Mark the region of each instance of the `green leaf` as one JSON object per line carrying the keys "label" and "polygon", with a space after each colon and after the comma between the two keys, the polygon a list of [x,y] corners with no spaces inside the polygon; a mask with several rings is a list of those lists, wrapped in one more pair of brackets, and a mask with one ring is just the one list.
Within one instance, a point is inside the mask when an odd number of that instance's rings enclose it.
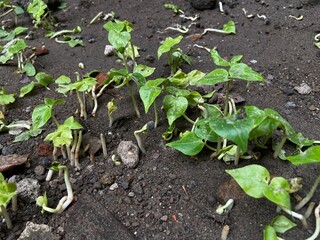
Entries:
{"label": "green leaf", "polygon": [[170,51],[175,45],[179,44],[181,40],[183,37],[184,36],[179,36],[175,38],[173,38],[169,37],[165,39],[165,40],[161,46],[159,47],[157,52],[158,60],[162,55],[162,54]]}
{"label": "green leaf", "polygon": [[110,117],[117,109],[117,107],[115,103],[114,98],[112,100],[107,103],[107,106],[109,118],[110,118]]}
{"label": "green leaf", "polygon": [[13,54],[16,54],[20,52],[26,48],[27,46],[27,45],[23,39],[18,39],[15,41],[8,47],[7,51]]}
{"label": "green leaf", "polygon": [[[140,97],[144,105],[145,111],[145,113],[147,113],[150,107],[158,96],[159,96],[161,92],[161,88],[156,86],[150,86],[146,84],[147,85],[142,86],[139,90]],[[148,82],[150,82],[149,80]]]}
{"label": "green leaf", "polygon": [[41,0],[34,0],[29,4],[27,9],[28,13],[32,14],[32,15],[34,19],[39,24],[41,22],[41,18],[44,16],[45,12],[46,8],[47,10],[47,5]]}
{"label": "green leaf", "polygon": [[108,40],[112,46],[116,48],[120,53],[123,53],[126,47],[131,39],[131,36],[129,32],[119,32],[112,30],[111,30],[108,35]]}
{"label": "green leaf", "polygon": [[288,139],[295,144],[298,145],[299,149],[301,149],[303,147],[311,146],[315,141],[304,137],[302,134],[303,133],[295,133],[291,135],[290,135]]}
{"label": "green leaf", "polygon": [[11,199],[15,194],[16,196],[16,188],[17,188],[15,183],[9,182],[7,183],[4,178],[4,177],[0,171],[0,206],[7,204]]}
{"label": "green leaf", "polygon": [[65,100],[63,99],[57,99],[57,100],[49,98],[45,98],[44,101],[45,104],[51,107],[53,107],[53,106],[61,104],[65,102]]}
{"label": "green leaf", "polygon": [[233,64],[240,63],[243,57],[243,55],[235,55],[237,56],[233,56],[230,61],[231,65]]}
{"label": "green leaf", "polygon": [[133,72],[135,73],[129,74],[132,80],[137,84],[138,88],[142,88],[140,87],[143,86],[146,84],[146,80],[144,76],[141,74],[137,72]]}
{"label": "green leaf", "polygon": [[135,73],[139,73],[144,77],[146,78],[153,74],[155,70],[155,68],[149,67],[145,65],[140,64],[136,66],[133,71]]}
{"label": "green leaf", "polygon": [[39,128],[45,125],[51,117],[52,113],[52,107],[49,106],[45,104],[40,104],[35,107],[32,114],[32,118],[33,124],[35,128]]}
{"label": "green leaf", "polygon": [[284,233],[289,230],[295,227],[296,225],[296,224],[286,217],[282,215],[279,215],[272,220],[271,225],[275,230],[275,231],[280,233]]}
{"label": "green leaf", "polygon": [[164,7],[167,9],[169,9],[173,11],[173,12],[178,14],[179,13],[183,13],[183,12],[177,5],[173,4],[164,4]]}
{"label": "green leaf", "polygon": [[33,64],[29,61],[27,61],[27,62],[22,69],[24,73],[25,72],[27,75],[28,76],[34,76],[36,74],[36,70]]}
{"label": "green leaf", "polygon": [[64,39],[64,41],[67,41],[68,45],[73,48],[73,47],[80,46],[84,46],[84,44],[83,40],[78,38],[79,37],[71,36],[65,36]]}
{"label": "green leaf", "polygon": [[264,78],[257,72],[253,70],[247,65],[243,63],[235,63],[237,64],[232,64],[229,70],[230,77],[232,78],[239,79],[247,81],[264,81]]}
{"label": "green leaf", "polygon": [[310,147],[306,150],[304,152],[300,152],[299,154],[286,157],[286,160],[290,161],[292,164],[297,165],[307,164],[316,163],[320,164],[320,146],[313,146],[311,147]]}
{"label": "green leaf", "polygon": [[224,33],[232,34],[230,33],[234,34],[236,33],[235,24],[232,20],[228,21],[227,23],[223,25],[223,29],[222,30],[226,32]]}
{"label": "green leaf", "polygon": [[268,225],[267,225],[263,231],[263,240],[278,240],[278,237],[277,237],[275,229],[272,226]]}
{"label": "green leaf", "polygon": [[16,15],[20,15],[24,13],[24,12],[23,8],[19,7],[20,6],[15,6],[14,10]]}
{"label": "green leaf", "polygon": [[267,188],[265,188],[264,192],[264,196],[268,199],[276,204],[286,208],[289,209],[291,208],[290,197],[289,191],[290,189],[290,185],[287,181],[287,180],[282,177],[274,177],[271,181]]}
{"label": "green leaf", "polygon": [[118,22],[109,21],[103,25],[103,28],[110,32],[111,31],[122,32],[125,28],[125,23],[120,21]]}
{"label": "green leaf", "polygon": [[207,74],[196,83],[198,85],[213,85],[224,82],[230,81],[229,77],[228,79],[228,74],[227,70],[223,69],[216,69],[211,72]]}
{"label": "green leaf", "polygon": [[40,72],[36,74],[35,78],[38,82],[41,85],[45,87],[46,87],[51,83],[52,83],[54,79],[53,78],[53,77],[43,72]]}
{"label": "green leaf", "polygon": [[2,94],[0,89],[0,105],[7,105],[11,103],[15,102],[14,94]]}
{"label": "green leaf", "polygon": [[59,85],[62,84],[67,84],[71,83],[71,81],[70,77],[69,77],[65,75],[62,75],[58,77],[55,81],[55,83]]}
{"label": "green leaf", "polygon": [[217,142],[219,138],[219,136],[210,128],[209,123],[209,119],[201,119],[195,123],[194,132],[197,137],[206,141],[215,142]]}
{"label": "green leaf", "polygon": [[97,79],[92,77],[88,77],[86,78],[85,78],[76,82],[74,85],[75,85],[75,89],[76,89],[80,92],[84,92],[90,90],[95,84],[96,86],[97,80]]}
{"label": "green leaf", "polygon": [[290,138],[291,135],[295,134],[295,132],[293,128],[287,120],[286,120],[277,112],[275,110],[266,108],[264,111],[267,115],[270,119],[271,118],[280,123],[279,127],[281,125],[283,126],[281,127],[285,130],[285,134]]}
{"label": "green leaf", "polygon": [[238,145],[240,149],[242,152],[246,152],[248,147],[248,143],[249,135],[254,126],[254,121],[251,119],[235,119],[233,115],[229,117],[224,119],[220,118],[210,118],[210,127],[215,133],[224,138],[232,141],[237,145]]}
{"label": "green leaf", "polygon": [[35,84],[33,81],[28,84],[24,86],[20,89],[20,93],[19,97],[21,98],[24,97],[24,96],[32,91],[35,85]]}
{"label": "green leaf", "polygon": [[195,133],[187,131],[187,132],[184,133],[180,140],[176,141],[167,144],[165,145],[173,148],[181,152],[186,155],[190,156],[194,156],[198,154],[203,148],[205,144],[202,140],[203,139],[198,138]]}
{"label": "green leaf", "polygon": [[265,189],[269,188],[268,187],[268,183],[270,179],[270,177],[269,173],[267,169],[259,165],[253,165],[255,164],[247,166],[241,168],[230,170],[226,170],[227,173],[233,177],[243,190],[245,193],[254,198],[262,198],[264,195]]}
{"label": "green leaf", "polygon": [[168,120],[169,126],[178,118],[182,116],[185,112],[188,106],[188,100],[184,97],[178,97],[170,95],[166,95],[163,101],[164,110],[166,114]]}
{"label": "green leaf", "polygon": [[210,52],[212,58],[215,65],[219,66],[223,66],[228,67],[230,66],[230,63],[226,60],[222,58],[219,54],[217,50],[213,49],[211,49]]}
{"label": "green leaf", "polygon": [[64,121],[63,125],[67,127],[72,130],[81,129],[84,127],[79,123],[77,122],[73,116],[72,116],[68,118]]}

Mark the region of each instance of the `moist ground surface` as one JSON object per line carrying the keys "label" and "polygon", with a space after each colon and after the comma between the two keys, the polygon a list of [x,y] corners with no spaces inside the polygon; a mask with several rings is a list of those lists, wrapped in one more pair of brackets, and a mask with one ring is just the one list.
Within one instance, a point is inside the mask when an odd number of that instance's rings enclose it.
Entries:
{"label": "moist ground surface", "polygon": [[[159,127],[143,137],[147,154],[141,154],[138,166],[133,169],[122,166],[114,166],[110,159],[121,140],[135,140],[132,132],[154,118],[152,114],[143,114],[139,120],[136,116],[126,91],[121,89],[111,89],[99,99],[100,106],[95,117],[89,117],[86,121],[79,119],[86,132],[98,137],[103,132],[107,137],[108,158],[104,158],[101,152],[96,155],[96,165],[91,165],[88,157],[81,157],[81,171],[76,171],[69,167],[76,200],[81,193],[87,193],[104,206],[139,239],[219,239],[224,224],[230,225],[229,240],[262,239],[263,228],[276,216],[275,205],[264,199],[254,199],[246,196],[225,171],[235,167],[210,158],[210,152],[205,152],[194,158],[187,157],[176,151],[166,147],[161,135],[167,128],[166,116],[161,112]],[[234,0],[225,1],[223,15],[218,9],[199,11],[193,9],[188,1],[176,0],[172,2],[185,11],[186,15],[200,14],[200,18],[185,36],[181,44],[181,49],[192,58],[192,65],[182,65],[183,71],[188,72],[193,69],[209,72],[215,68],[210,56],[205,50],[195,47],[194,44],[218,49],[221,56],[229,59],[234,55],[244,54],[244,61],[266,78],[265,84],[251,84],[247,89],[245,83],[232,83],[232,93],[241,95],[245,100],[243,104],[275,109],[290,122],[297,132],[302,132],[307,138],[320,139],[319,121],[320,117],[320,72],[319,68],[320,50],[313,45],[313,38],[320,30],[319,18],[320,6],[317,1],[297,0],[238,1]],[[163,7],[165,0],[137,0],[79,1],[71,0],[67,9],[53,12],[61,24],[61,29],[70,29],[81,25],[85,47],[72,48],[44,37],[44,30],[34,29],[34,40],[26,40],[30,46],[37,47],[45,45],[50,54],[37,58],[35,65],[38,72],[43,71],[56,78],[63,74],[75,78],[74,72],[85,73],[96,69],[102,72],[121,67],[114,57],[105,57],[103,48],[108,44],[107,33],[102,26],[105,22],[101,19],[89,26],[90,20],[100,12],[108,13],[114,11],[118,19],[134,23],[133,43],[141,48],[138,62],[156,68],[153,78],[169,76],[170,70],[164,57],[157,61],[157,50],[161,41],[170,36],[175,37],[181,33],[164,29],[175,24],[190,24]],[[39,147],[46,135],[54,130],[54,124],[49,122],[41,135],[26,142],[13,143],[13,136],[4,133],[0,135],[1,154],[30,154],[28,164],[6,173],[6,178],[16,174],[21,179],[28,177],[38,179],[41,185],[40,194],[47,193],[50,206],[54,206],[65,193],[62,180],[52,184],[44,182],[45,175],[35,175],[35,168],[51,160],[50,156],[39,156]],[[19,199],[19,211],[9,212],[14,226],[12,230],[7,230],[4,222],[0,224],[0,239],[17,239],[28,221],[47,224],[64,239],[67,209],[62,215],[42,214],[34,201]],[[302,197],[307,193],[319,172],[319,166],[313,165],[296,167],[289,163],[274,159],[269,152],[262,152],[262,158],[253,162],[267,167],[272,176],[282,176],[286,178],[303,177]],[[53,83],[49,91],[39,87],[30,94],[17,100],[8,107],[7,122],[30,119],[33,107],[43,102],[44,97],[60,98],[64,97],[56,92]],[[7,92],[18,92],[23,84],[14,64],[1,66],[0,85],[5,86]],[[230,19],[236,23],[237,34],[225,35],[209,32],[196,42],[190,35],[202,32],[205,27],[220,28]],[[56,107],[55,112],[59,122],[74,114],[78,107],[75,95],[69,97],[65,104]],[[304,231],[298,221],[298,226],[284,235],[284,239],[305,239],[312,234],[315,224],[314,214],[308,219],[309,229]],[[105,104],[114,97],[119,109],[114,113],[115,123],[109,128]],[[236,201],[229,215],[219,216],[215,210],[219,204],[224,204],[230,197]],[[303,83],[308,84],[313,90],[304,96],[293,89]],[[19,25],[32,28],[31,19],[26,16],[19,18]],[[105,181],[105,177],[118,184],[118,188],[111,191]],[[240,167],[251,164],[251,160],[240,160]],[[319,189],[312,200],[319,202]],[[80,61],[85,65],[85,70],[78,67]],[[304,17],[300,21],[289,16]],[[247,15],[254,14],[253,18],[245,17],[244,9]],[[267,19],[260,18],[255,14],[265,15]]]}

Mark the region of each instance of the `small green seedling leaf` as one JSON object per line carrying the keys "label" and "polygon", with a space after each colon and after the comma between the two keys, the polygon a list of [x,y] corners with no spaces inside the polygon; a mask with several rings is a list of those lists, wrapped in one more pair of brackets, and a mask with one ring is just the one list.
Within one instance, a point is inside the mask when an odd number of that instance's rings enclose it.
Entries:
{"label": "small green seedling leaf", "polygon": [[174,4],[164,4],[164,6],[166,9],[170,9],[171,10],[175,13],[177,14],[182,13],[184,12],[176,5]]}
{"label": "small green seedling leaf", "polygon": [[35,85],[35,84],[33,81],[28,84],[24,86],[20,89],[20,93],[19,96],[20,98],[24,97],[24,96],[32,91]]}
{"label": "small green seedling leaf", "polygon": [[36,74],[35,78],[38,82],[41,85],[47,88],[49,84],[53,82],[54,78],[53,80],[53,77],[43,72],[40,72]]}
{"label": "small green seedling leaf", "polygon": [[0,87],[0,105],[7,105],[16,101],[15,100],[14,94],[7,94],[4,88],[5,87]]}
{"label": "small green seedling leaf", "polygon": [[108,36],[108,40],[112,46],[116,48],[120,53],[122,53],[124,52],[126,47],[131,39],[131,36],[129,32],[119,32],[112,30],[110,30]]}
{"label": "small green seedling leaf", "polygon": [[272,220],[271,225],[275,230],[275,231],[280,233],[284,233],[289,230],[295,227],[296,225],[296,224],[286,217],[282,215],[279,215]]}
{"label": "small green seedling leaf", "polygon": [[7,183],[4,178],[4,177],[0,171],[0,206],[5,205],[9,202],[14,195],[16,195],[16,190],[17,188],[15,183],[9,182]]}
{"label": "small green seedling leaf", "polygon": [[306,150],[299,153],[299,154],[286,157],[286,160],[290,161],[292,164],[297,165],[307,164],[318,163],[319,165],[320,161],[320,146],[313,146],[311,147],[310,147]]}
{"label": "small green seedling leaf", "polygon": [[288,139],[292,142],[297,145],[300,150],[303,147],[307,147],[312,145],[315,141],[304,137],[302,134],[303,133],[295,133],[291,135]]}
{"label": "small green seedling leaf", "polygon": [[136,66],[133,71],[135,73],[139,73],[144,77],[146,78],[153,74],[155,70],[155,68],[149,67],[145,65],[140,64]]}
{"label": "small green seedling leaf", "polygon": [[69,77],[65,75],[62,75],[58,77],[55,81],[55,83],[59,85],[62,84],[67,84],[71,83],[71,81],[70,77]]}
{"label": "small green seedling leaf", "polygon": [[162,54],[170,51],[175,45],[179,44],[181,40],[183,37],[184,36],[179,36],[175,38],[168,37],[158,49],[157,56],[158,56],[158,60],[162,55]]}
{"label": "small green seedling leaf", "polygon": [[278,240],[278,238],[275,230],[271,225],[267,225],[263,231],[263,240]]}
{"label": "small green seedling leaf", "polygon": [[43,210],[45,209],[43,208],[48,206],[48,202],[47,198],[46,193],[42,196],[39,196],[36,200],[36,205],[40,206],[41,208],[42,206],[42,210],[41,213],[44,214],[45,210]]}
{"label": "small green seedling leaf", "polygon": [[216,142],[218,141],[219,137],[210,127],[209,124],[209,119],[205,118],[206,119],[201,119],[197,121],[195,125],[194,132],[198,138],[205,140],[205,141]]}
{"label": "small green seedling leaf", "polygon": [[229,77],[228,79],[228,74],[227,70],[223,69],[216,69],[211,72],[207,74],[196,83],[198,85],[213,85],[224,82],[230,81]]}
{"label": "small green seedling leaf", "polygon": [[231,20],[229,21],[225,24],[223,25],[223,29],[222,29],[225,33],[230,34],[235,34],[236,32],[235,23]]}
{"label": "small green seedling leaf", "polygon": [[170,95],[166,95],[163,101],[164,110],[166,113],[169,125],[169,126],[178,118],[182,116],[185,112],[188,106],[188,100],[184,97],[178,97]]}
{"label": "small green seedling leaf", "polygon": [[226,60],[221,57],[217,50],[213,49],[211,49],[210,52],[212,58],[215,65],[220,66],[229,67],[231,64]]}
{"label": "small green seedling leaf", "polygon": [[181,152],[186,155],[190,156],[194,156],[198,154],[203,148],[205,144],[202,140],[203,139],[198,138],[196,134],[192,132],[186,131],[182,136],[180,140],[176,141],[167,144],[165,145],[173,148]]}
{"label": "small green seedling leaf", "polygon": [[34,0],[29,4],[27,9],[28,13],[32,15],[36,23],[36,26],[40,24],[41,22],[41,20],[44,15],[47,8],[47,5],[41,0]]}
{"label": "small green seedling leaf", "polygon": [[157,86],[159,85],[166,79],[160,78],[159,79],[147,81],[145,85],[140,88],[139,91],[140,97],[144,105],[145,111],[147,113],[150,107],[154,102],[156,98],[160,95],[161,91],[161,88]]}
{"label": "small green seedling leaf", "polygon": [[274,177],[271,181],[268,187],[264,191],[264,196],[268,199],[276,204],[286,208],[286,209],[290,209],[291,207],[289,189],[290,191],[290,185],[287,180],[281,177]]}
{"label": "small green seedling leaf", "polygon": [[262,198],[264,195],[265,189],[267,189],[270,178],[269,171],[268,173],[267,169],[259,165],[253,165],[255,164],[247,166],[241,168],[230,170],[226,170],[227,173],[232,176],[243,190],[245,193],[254,198]]}
{"label": "small green seedling leaf", "polygon": [[27,62],[22,69],[22,71],[26,73],[28,77],[29,76],[30,78],[30,76],[34,76],[36,74],[36,70],[33,64],[29,61],[27,61]]}
{"label": "small green seedling leaf", "polygon": [[257,72],[253,70],[247,65],[243,63],[235,63],[237,64],[232,64],[229,70],[230,77],[247,81],[264,81],[264,78]]}

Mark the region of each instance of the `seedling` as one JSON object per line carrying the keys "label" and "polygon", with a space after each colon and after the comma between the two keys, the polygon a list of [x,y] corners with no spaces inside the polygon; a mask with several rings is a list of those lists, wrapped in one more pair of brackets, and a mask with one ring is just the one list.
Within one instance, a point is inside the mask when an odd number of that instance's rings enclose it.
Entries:
{"label": "seedling", "polygon": [[[64,146],[67,148],[68,156],[72,164],[76,158],[77,159],[78,154],[73,155],[75,156],[74,158],[68,153],[73,152],[70,149],[71,144],[73,140],[76,141],[73,137],[72,130],[75,130],[83,128],[74,118],[75,117],[69,117],[69,118],[65,120],[63,124],[61,125],[58,124],[57,130],[47,135],[44,141],[52,141],[53,145],[54,145],[53,158],[55,161],[57,158],[57,148],[63,148]],[[81,141],[79,144],[81,145]],[[78,145],[78,140],[77,143]],[[78,168],[78,163],[77,166]]]}
{"label": "seedling", "polygon": [[15,19],[15,24],[17,24],[18,20],[18,15],[20,15],[24,13],[24,11],[21,7],[14,5],[8,0],[3,0],[5,1],[0,1],[0,8],[2,8],[6,10],[3,14],[0,15],[0,19],[1,18],[11,13],[11,12],[14,13]]}
{"label": "seedling", "polygon": [[62,213],[72,202],[74,197],[71,185],[69,178],[68,169],[66,166],[62,165],[58,162],[54,162],[50,168],[47,176],[46,181],[50,181],[53,173],[54,171],[58,171],[60,175],[63,171],[64,175],[64,179],[68,195],[63,197],[59,202],[56,208],[55,209],[48,207],[48,202],[47,198],[46,193],[42,196],[39,196],[36,201],[36,204],[41,207],[42,207],[42,214],[46,211],[52,213]]}
{"label": "seedling", "polygon": [[236,34],[236,32],[235,23],[231,20],[224,24],[222,29],[220,30],[221,29],[208,28],[204,29],[204,31],[200,34],[195,34],[196,37],[200,38],[208,32],[214,32],[224,34]]}
{"label": "seedling", "polygon": [[36,28],[40,26],[41,25],[44,29],[49,30],[51,30],[53,27],[53,19],[47,5],[44,1],[40,0],[34,0],[29,4],[27,9],[28,13],[32,15],[34,20],[33,21],[34,25]]}
{"label": "seedling", "polygon": [[[96,85],[96,78],[90,77],[88,77],[81,79],[78,73],[76,73],[77,75],[77,81],[73,83],[71,83],[71,79],[68,77],[64,75],[60,76],[59,78],[55,80],[55,83],[58,84],[58,89],[57,87],[56,91],[65,95],[73,90],[77,91],[76,92],[77,98],[80,105],[80,117],[87,119],[87,113],[85,107],[85,100],[84,102],[86,92],[90,92],[92,88]],[[79,94],[82,93],[82,96]]]}
{"label": "seedling", "polygon": [[189,64],[191,63],[191,58],[185,54],[184,54],[180,48],[175,45],[179,44],[183,37],[181,36],[177,36],[179,37],[173,38],[169,37],[165,39],[165,41],[159,46],[157,54],[159,60],[164,53],[168,53],[168,63],[171,67],[171,75],[175,74],[181,64],[181,63],[185,62]]}
{"label": "seedling", "polygon": [[263,232],[263,238],[264,240],[273,239],[279,239],[277,236],[277,232],[280,233],[284,233],[289,230],[295,227],[296,225],[296,224],[286,217],[282,215],[279,215],[273,219],[271,223],[266,226]]}
{"label": "seedling", "polygon": [[167,27],[165,30],[164,28],[165,32],[167,30],[172,30],[177,31],[181,33],[188,33],[192,25],[194,25],[197,23],[192,23],[190,24],[186,27],[179,24],[175,24],[175,27]]}
{"label": "seedling", "polygon": [[14,121],[7,125],[5,119],[4,115],[1,110],[0,113],[0,132],[8,131],[9,134],[14,135],[19,135],[22,131],[26,129],[29,130],[31,127],[32,122],[31,121],[27,121],[21,120]]}
{"label": "seedling", "polygon": [[117,107],[114,101],[114,99],[113,99],[107,103],[107,111],[109,119],[109,127],[112,127],[113,121],[113,115],[112,117],[113,113],[117,110]]}
{"label": "seedling", "polygon": [[220,214],[220,215],[224,213],[228,213],[232,208],[233,207],[234,201],[233,199],[229,199],[225,205],[219,205],[217,209],[216,208],[216,213]]}
{"label": "seedling", "polygon": [[178,14],[181,18],[193,21],[197,20],[199,17],[199,15],[197,14],[193,17],[191,17],[185,16],[184,11],[180,9],[177,5],[171,4],[164,4],[164,7],[167,9],[171,10],[176,14]]}
{"label": "seedling", "polygon": [[101,18],[106,21],[107,20],[110,18],[112,20],[114,20],[115,16],[115,12],[111,11],[110,13],[106,14],[102,13],[104,12],[100,12],[90,21],[89,25],[93,24],[95,22],[99,19]]}
{"label": "seedling", "polygon": [[6,224],[8,229],[12,229],[12,223],[9,215],[6,209],[7,206],[10,201],[11,199],[12,201],[12,210],[15,211],[17,210],[17,197],[16,190],[17,188],[15,183],[7,182],[5,181],[4,177],[1,172],[0,175],[0,215],[1,215],[5,218]]}
{"label": "seedling", "polygon": [[10,105],[8,104],[15,102],[15,99],[14,94],[9,94],[5,91],[4,87],[0,87],[0,104],[2,109],[2,113],[5,114],[6,112],[6,105]]}
{"label": "seedling", "polygon": [[145,154],[146,154],[146,150],[144,149],[142,141],[140,135],[141,133],[145,133],[150,130],[154,129],[154,123],[155,122],[151,121],[147,123],[140,129],[135,131],[134,130],[134,135],[136,139],[140,150]]}
{"label": "seedling", "polygon": [[19,26],[12,30],[13,31],[7,32],[6,30],[2,29],[0,29],[0,41],[9,41],[13,40],[17,36],[23,33],[27,30],[29,29],[24,27],[19,27]]}
{"label": "seedling", "polygon": [[20,92],[19,97],[21,98],[28,94],[33,90],[36,85],[39,85],[44,87],[49,90],[50,90],[48,87],[50,83],[52,83],[54,79],[53,78],[53,77],[43,72],[40,72],[36,74],[35,79],[38,81],[32,81],[28,84],[24,86],[20,89]]}
{"label": "seedling", "polygon": [[315,47],[316,45],[319,49],[320,47],[320,34],[318,34],[314,37],[315,43],[314,41]]}

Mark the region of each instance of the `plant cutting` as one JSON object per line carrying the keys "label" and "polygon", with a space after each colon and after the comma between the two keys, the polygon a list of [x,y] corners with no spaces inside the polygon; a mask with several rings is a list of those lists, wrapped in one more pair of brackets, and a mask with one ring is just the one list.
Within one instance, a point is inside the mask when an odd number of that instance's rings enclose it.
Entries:
{"label": "plant cutting", "polygon": [[263,239],[266,240],[273,240],[282,239],[277,236],[277,233],[284,233],[289,230],[295,227],[297,225],[289,219],[283,215],[279,215],[273,219],[271,223],[266,226],[263,232]]}
{"label": "plant cutting", "polygon": [[21,86],[19,97],[21,98],[28,94],[33,90],[36,85],[39,85],[44,87],[49,90],[48,85],[54,81],[53,77],[43,72],[38,72],[35,77],[36,81],[32,81],[28,84],[22,87]]}
{"label": "plant cutting", "polygon": [[35,27],[37,28],[41,25],[44,29],[48,30],[52,30],[53,26],[53,22],[54,22],[50,12],[48,6],[44,1],[40,0],[33,0],[33,1],[29,3],[27,10],[28,13],[32,16],[34,20],[33,21]]}
{"label": "plant cutting", "polygon": [[18,26],[18,27],[15,28],[9,32],[4,29],[0,29],[0,41],[8,41],[6,42],[13,40],[17,36],[23,33],[29,29],[27,28]]}
{"label": "plant cutting", "polygon": [[[53,159],[56,160],[57,158],[57,150],[58,148],[62,149],[62,153],[63,151],[63,147],[66,147],[68,155],[68,157],[71,161],[71,165],[76,165],[77,168],[79,168],[79,162],[78,164],[79,154],[79,149],[81,144],[81,140],[82,134],[80,130],[80,133],[79,138],[74,138],[73,135],[72,131],[74,130],[78,130],[84,128],[73,118],[75,117],[70,117],[65,120],[63,124],[57,126],[57,130],[47,135],[44,141],[50,141],[52,142],[54,147],[53,154]],[[74,147],[71,150],[70,147],[72,142]]]}
{"label": "plant cutting", "polygon": [[[72,83],[70,78],[67,76],[63,75],[59,77],[59,78],[55,80],[55,83],[58,84],[58,89],[57,87],[56,91],[65,95],[69,92],[73,91],[74,89],[76,92],[77,98],[80,105],[80,117],[87,119],[87,113],[85,107],[85,94],[86,92],[90,92],[92,88],[96,85],[96,78],[90,77],[86,77],[82,79],[80,77],[78,73],[76,73],[77,75],[77,81],[73,83]],[[82,93],[82,97],[81,95],[80,93]]]}
{"label": "plant cutting", "polygon": [[11,199],[12,205],[12,210],[15,211],[17,210],[17,196],[16,191],[17,187],[15,183],[5,181],[4,177],[0,171],[0,215],[1,215],[5,218],[6,224],[8,229],[12,229],[12,223],[9,215],[6,209],[7,206]]}
{"label": "plant cutting", "polygon": [[140,149],[142,153],[146,154],[146,151],[144,147],[143,148],[143,144],[140,136],[141,133],[145,133],[150,130],[154,129],[155,124],[153,123],[155,122],[151,121],[147,123],[146,123],[141,129],[134,131],[134,135],[137,141],[139,148]]}
{"label": "plant cutting", "polygon": [[64,181],[66,186],[67,192],[67,196],[62,197],[58,204],[56,208],[52,208],[48,207],[48,202],[47,198],[46,193],[42,196],[39,196],[36,201],[36,204],[41,207],[42,207],[42,214],[46,211],[52,213],[62,213],[72,202],[74,197],[72,187],[69,178],[68,169],[66,166],[62,165],[58,162],[54,162],[50,168],[48,173],[47,176],[46,181],[50,181],[52,177],[52,175],[54,171],[58,171],[60,175],[61,174],[64,173]]}
{"label": "plant cutting", "polygon": [[114,101],[114,99],[113,99],[107,103],[107,110],[109,121],[109,127],[112,127],[113,121],[113,115],[112,117],[113,113],[117,110],[117,107]]}
{"label": "plant cutting", "polygon": [[171,68],[171,75],[175,74],[179,67],[181,63],[185,62],[189,64],[191,63],[191,58],[185,54],[184,54],[180,48],[175,45],[179,44],[183,37],[184,36],[179,36],[175,38],[168,37],[165,40],[159,47],[157,52],[158,60],[164,53],[168,53],[168,63]]}
{"label": "plant cutting", "polygon": [[14,13],[15,20],[15,24],[17,25],[18,19],[18,15],[20,15],[24,13],[24,10],[19,6],[14,5],[8,0],[3,0],[5,1],[0,1],[0,9],[4,9],[6,11],[0,15],[0,19],[1,18],[11,13]]}

